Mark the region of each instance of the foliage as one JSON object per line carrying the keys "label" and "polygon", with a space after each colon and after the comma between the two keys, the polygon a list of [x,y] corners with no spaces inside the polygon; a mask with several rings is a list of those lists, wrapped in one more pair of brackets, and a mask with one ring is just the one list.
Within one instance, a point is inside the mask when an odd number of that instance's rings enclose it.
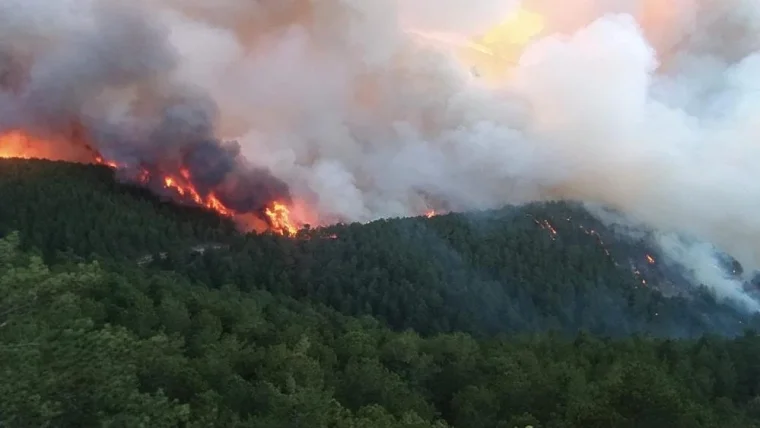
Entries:
{"label": "foliage", "polygon": [[81,256],[95,255],[115,259],[133,259],[149,252],[156,252],[203,242],[221,240],[232,232],[233,226],[209,213],[196,209],[182,208],[166,201],[161,201],[146,190],[118,184],[111,169],[106,167],[37,160],[0,159],[0,235],[14,230],[19,231],[25,247],[41,250],[49,262],[57,252],[70,250]]}
{"label": "foliage", "polygon": [[[544,204],[471,216],[449,215],[429,219],[399,219],[303,231],[298,239],[233,234],[228,224],[197,210],[178,209],[146,194],[116,185],[108,169],[47,162],[0,162],[0,228],[5,236],[0,242],[0,424],[4,426],[204,427],[427,428],[712,427],[723,426],[760,427],[760,337],[750,330],[733,338],[706,335],[695,339],[673,339],[707,332],[734,333],[755,323],[700,292],[670,298],[642,283],[642,274],[653,284],[667,280],[665,271],[644,261],[650,250],[641,244],[616,241],[584,211],[569,204]],[[220,249],[197,250],[204,243],[224,244]],[[656,338],[634,333],[647,332],[669,337]]]}
{"label": "foliage", "polygon": [[463,330],[477,336],[556,330],[571,334],[584,330],[595,334],[621,336],[640,332],[670,337],[693,337],[710,332],[733,335],[749,327],[760,327],[760,318],[751,318],[717,301],[709,293],[696,292],[662,263],[648,264],[646,256],[655,253],[643,243],[620,238],[580,207],[566,203],[537,204],[477,214],[451,214],[430,218],[385,219],[365,225],[354,224],[302,231],[298,239],[269,235],[241,235],[233,233],[231,224],[201,210],[180,207],[162,201],[143,190],[117,184],[112,171],[105,167],[43,161],[0,160],[0,231],[19,230],[24,249],[39,249],[47,262],[55,262],[57,256],[95,258],[104,263],[155,260],[153,267],[182,272],[195,281],[217,288],[230,283],[245,292],[258,289],[324,304],[350,316],[374,316],[396,330],[413,329],[424,335]]}
{"label": "foliage", "polygon": [[348,318],[330,310],[259,291],[245,293],[228,286],[215,291],[192,283],[176,274],[151,272],[136,268],[122,273],[110,272],[97,264],[68,264],[50,268],[37,257],[19,252],[17,234],[0,241],[0,290],[2,294],[0,329],[0,356],[4,380],[0,386],[0,417],[6,426],[71,426],[378,427],[507,427],[531,425],[535,427],[663,427],[760,426],[760,392],[759,337],[750,333],[734,340],[709,338],[693,341],[656,340],[638,337],[615,341],[598,339],[582,334],[573,341],[546,334],[520,338],[477,340],[463,333],[437,335],[426,339],[411,331],[391,332],[370,318]]}
{"label": "foliage", "polygon": [[[246,291],[258,287],[277,293],[323,303],[343,313],[356,316],[373,315],[398,331],[410,328],[423,334],[462,331],[481,336],[554,330],[572,334],[582,330],[601,335],[623,336],[638,332],[670,337],[694,337],[707,332],[736,335],[749,326],[760,327],[760,321],[716,300],[711,294],[693,287],[664,266],[651,264],[646,257],[656,253],[641,243],[614,238],[614,234],[579,207],[565,203],[549,203],[476,214],[452,214],[435,217],[380,220],[366,225],[353,224],[303,231],[298,240],[269,235],[250,235],[226,248],[200,253],[189,251],[155,263],[156,267],[184,272],[193,279],[215,286],[231,283]],[[680,292],[666,296],[659,286],[680,287]]]}

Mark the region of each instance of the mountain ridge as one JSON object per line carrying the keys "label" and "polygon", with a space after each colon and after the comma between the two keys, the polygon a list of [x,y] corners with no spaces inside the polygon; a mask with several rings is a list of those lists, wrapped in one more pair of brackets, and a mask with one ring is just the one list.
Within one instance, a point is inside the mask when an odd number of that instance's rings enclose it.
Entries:
{"label": "mountain ridge", "polygon": [[634,427],[702,428],[724,426],[760,427],[760,376],[758,323],[699,289],[666,297],[658,290],[645,286],[626,263],[631,258],[646,281],[656,283],[660,261],[648,246],[616,239],[585,211],[569,203],[536,204],[487,212],[395,219],[301,230],[295,239],[274,234],[242,235],[221,219],[200,210],[175,205],[117,183],[106,168],[58,163],[0,162],[0,330],[0,354],[5,375],[0,390],[0,423],[10,426],[106,426],[288,428],[307,425],[316,428],[449,428],[516,427],[553,428]]}
{"label": "mountain ridge", "polygon": [[[452,213],[432,217],[382,219],[365,224],[340,224],[303,230],[294,238],[272,235],[243,235],[235,231],[232,223],[203,210],[174,205],[148,193],[118,183],[112,172],[105,167],[38,161],[3,161],[0,165],[0,197],[12,203],[0,207],[0,227],[19,231],[28,248],[40,248],[48,261],[61,252],[98,259],[127,258],[148,268],[175,270],[217,289],[229,283],[243,290],[261,289],[324,304],[351,316],[376,316],[395,329],[412,328],[424,334],[463,331],[478,335],[554,330],[570,333],[585,330],[604,335],[648,333],[673,337],[690,337],[709,332],[734,335],[756,324],[752,317],[715,300],[707,291],[693,287],[662,263],[655,248],[620,236],[576,203],[552,202],[474,213]],[[207,248],[210,242],[220,248]]]}

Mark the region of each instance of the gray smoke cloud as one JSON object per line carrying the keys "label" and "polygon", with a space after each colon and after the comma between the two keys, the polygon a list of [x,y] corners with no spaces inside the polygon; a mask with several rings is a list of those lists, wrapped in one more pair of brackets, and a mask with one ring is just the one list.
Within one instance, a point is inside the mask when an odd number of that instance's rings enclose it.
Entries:
{"label": "gray smoke cloud", "polygon": [[[455,54],[452,43],[431,43],[418,35],[422,32],[445,34],[451,40],[466,40],[503,20],[518,3],[490,0],[256,0],[146,0],[125,6],[114,0],[23,1],[0,0],[0,77],[11,90],[0,93],[1,123],[24,120],[48,127],[73,115],[95,132],[99,149],[111,156],[163,164],[178,160],[190,164],[213,188],[229,168],[269,171],[311,210],[300,214],[312,224],[334,221],[368,221],[379,217],[417,215],[432,207],[460,210],[491,208],[530,201],[565,198],[606,205],[626,214],[629,222],[712,245],[740,260],[747,274],[760,268],[760,219],[759,121],[760,90],[760,9],[753,0],[610,0],[524,1],[522,7],[543,16],[544,31],[526,45],[510,72],[486,84],[472,74],[472,66]],[[662,238],[663,251],[691,266],[697,281],[707,281],[724,297],[744,296],[738,281],[718,281],[697,265],[715,257],[701,247],[686,251],[683,242]],[[258,171],[250,180],[226,185],[242,204],[256,206],[259,192],[270,195],[286,191],[284,185],[269,185]],[[216,151],[225,153],[218,162],[203,162]],[[237,145],[217,144],[218,139],[236,141]],[[182,151],[194,147],[189,159]]]}
{"label": "gray smoke cloud", "polygon": [[184,60],[170,41],[171,26],[152,16],[149,4],[130,4],[108,0],[69,0],[53,3],[34,0],[27,2],[2,0],[0,8],[0,131],[21,129],[50,143],[44,155],[75,160],[87,160],[99,155],[123,165],[126,170],[148,170],[155,182],[146,184],[161,188],[164,173],[179,177],[182,169],[203,197],[212,193],[228,207],[243,212],[260,212],[273,199],[290,200],[287,185],[264,169],[245,162],[238,143],[219,140],[215,129],[219,113],[215,100],[202,88],[174,77]]}

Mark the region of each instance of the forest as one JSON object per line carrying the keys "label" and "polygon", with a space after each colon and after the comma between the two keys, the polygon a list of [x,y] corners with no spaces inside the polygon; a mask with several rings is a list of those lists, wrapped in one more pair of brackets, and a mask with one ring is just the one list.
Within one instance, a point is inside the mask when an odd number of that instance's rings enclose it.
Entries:
{"label": "forest", "polygon": [[295,238],[237,233],[232,223],[196,208],[180,206],[119,182],[110,168],[44,161],[0,160],[0,369],[0,422],[3,426],[206,427],[469,428],[652,427],[760,427],[760,337],[756,333],[760,320],[716,299],[708,290],[688,285],[679,273],[660,263],[658,253],[644,241],[623,240],[578,205],[562,202],[531,205],[488,212],[399,219],[305,229]]}

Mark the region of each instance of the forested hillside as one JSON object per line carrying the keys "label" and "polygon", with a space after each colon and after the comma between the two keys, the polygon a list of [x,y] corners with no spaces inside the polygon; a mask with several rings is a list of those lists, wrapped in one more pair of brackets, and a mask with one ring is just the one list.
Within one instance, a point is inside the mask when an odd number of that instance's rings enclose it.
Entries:
{"label": "forested hillside", "polygon": [[[203,211],[163,202],[143,190],[117,184],[110,168],[54,162],[5,160],[0,165],[0,230],[19,230],[24,246],[40,249],[48,262],[56,253],[70,251],[80,257],[96,256],[103,260],[144,260],[145,255],[164,255],[145,268],[176,270],[215,289],[230,284],[244,291],[261,290],[322,303],[350,316],[372,315],[396,330],[411,328],[422,334],[462,331],[481,336],[494,334],[556,330],[570,333],[585,330],[593,333],[618,336],[638,332],[670,337],[692,337],[707,332],[735,334],[760,323],[686,284],[681,278],[661,266],[658,254],[641,242],[633,242],[618,237],[580,207],[569,203],[551,203],[472,214],[451,214],[434,217],[380,220],[367,225],[353,224],[303,231],[297,239],[271,235],[240,235],[232,232],[233,225]],[[197,253],[196,244],[223,244],[223,248]],[[688,293],[675,293],[671,290],[692,290]]]}
{"label": "forested hillside", "polygon": [[[572,333],[582,330],[612,336],[642,332],[671,337],[695,336],[707,332],[735,334],[759,321],[715,301],[709,293],[695,289],[678,277],[670,278],[656,264],[654,253],[640,244],[600,237],[613,234],[579,207],[563,203],[552,203],[471,215],[453,214],[435,217],[383,220],[364,225],[337,226],[303,232],[300,239],[251,235],[237,240],[228,248],[200,254],[190,251],[158,261],[154,266],[184,272],[193,279],[215,286],[231,283],[244,290],[257,288],[324,303],[348,315],[374,315],[396,330],[411,328],[423,334],[460,331],[483,335],[554,330]],[[659,288],[662,283],[673,289],[672,280],[680,281],[680,288],[687,292],[666,297]]]}
{"label": "forested hillside", "polygon": [[38,160],[0,159],[0,232],[19,230],[23,243],[43,251],[46,256],[52,256],[58,251],[70,250],[81,256],[98,255],[111,258],[136,258],[146,253],[222,239],[234,230],[233,225],[208,212],[175,205],[167,201],[161,201],[146,190],[119,184],[115,179],[113,170],[107,167]]}
{"label": "forested hillside", "polygon": [[760,426],[760,363],[760,338],[752,333],[733,340],[714,338],[679,342],[638,338],[613,341],[582,335],[571,341],[548,335],[477,340],[459,332],[424,338],[413,332],[392,332],[371,319],[343,317],[330,310],[261,291],[242,292],[232,286],[214,290],[176,275],[123,266],[121,272],[108,271],[97,264],[64,263],[49,268],[38,258],[18,251],[17,234],[0,241],[0,358],[3,380],[0,384],[0,420],[4,426],[230,427],[443,428],[524,427],[678,427]]}
{"label": "forested hillside", "polygon": [[[181,427],[437,428],[702,427],[760,427],[760,338],[748,327],[758,327],[758,321],[717,302],[705,292],[673,293],[685,289],[681,279],[659,266],[658,255],[643,243],[618,239],[577,205],[556,203],[473,214],[452,214],[430,218],[394,219],[302,231],[296,239],[270,235],[238,235],[229,224],[205,212],[162,202],[144,191],[117,184],[108,168],[39,161],[0,161],[0,302],[0,425],[12,427],[44,426]],[[199,244],[218,244],[220,248],[197,252]],[[667,296],[658,291],[667,282]]]}

